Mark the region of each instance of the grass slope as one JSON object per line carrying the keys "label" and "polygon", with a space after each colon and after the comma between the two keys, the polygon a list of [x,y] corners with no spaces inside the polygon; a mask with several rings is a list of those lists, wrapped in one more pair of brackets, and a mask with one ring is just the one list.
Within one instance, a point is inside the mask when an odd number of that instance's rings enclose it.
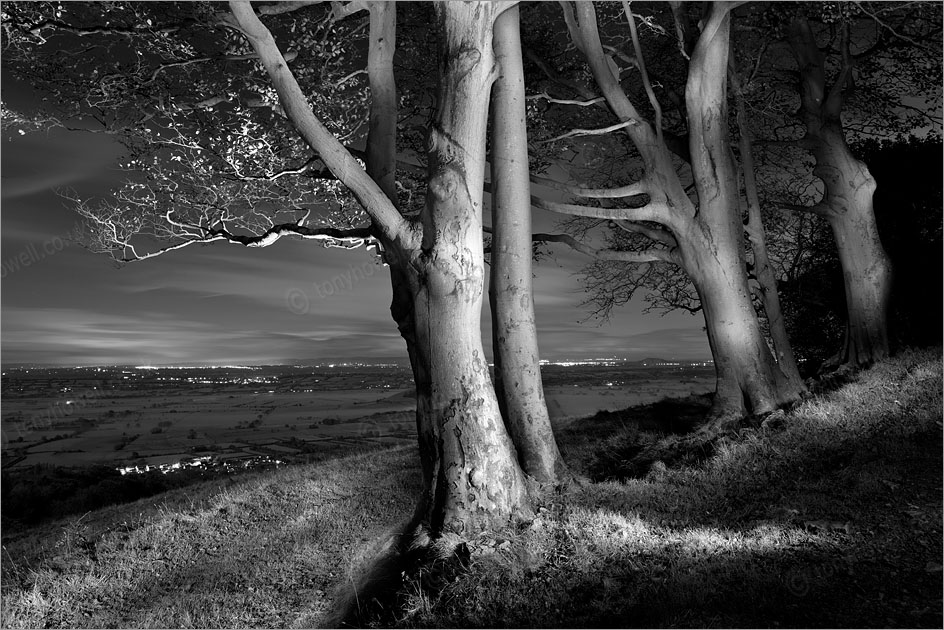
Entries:
{"label": "grass slope", "polygon": [[[506,626],[668,626],[941,627],[942,557],[942,370],[940,350],[905,353],[862,374],[856,381],[805,402],[766,429],[747,430],[722,441],[707,459],[668,469],[658,463],[642,479],[626,479],[619,458],[652,437],[633,420],[676,415],[682,420],[699,410],[698,400],[662,404],[576,422],[558,437],[570,463],[594,481],[542,499],[537,518],[523,531],[498,532],[470,541],[471,557],[465,572],[427,570],[406,575],[398,610],[372,611],[364,623],[431,627]],[[350,591],[356,575],[386,545],[411,512],[419,475],[414,448],[400,448],[243,478],[224,486],[209,484],[47,525],[4,542],[1,621],[5,627],[302,627],[324,622],[326,610]]]}

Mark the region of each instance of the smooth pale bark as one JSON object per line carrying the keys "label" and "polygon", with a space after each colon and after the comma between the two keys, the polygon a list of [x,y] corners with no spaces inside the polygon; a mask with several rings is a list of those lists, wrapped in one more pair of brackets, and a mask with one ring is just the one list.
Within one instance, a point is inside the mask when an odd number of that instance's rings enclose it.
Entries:
{"label": "smooth pale bark", "polygon": [[798,395],[774,362],[762,333],[753,307],[746,273],[736,171],[729,148],[727,98],[727,69],[730,34],[730,13],[716,4],[693,52],[686,89],[686,104],[689,122],[691,161],[699,201],[698,224],[705,238],[699,245],[697,237],[691,236],[684,241],[698,246],[682,252],[683,259],[690,258],[689,268],[703,305],[711,345],[714,352],[718,381],[715,405],[726,412],[733,411],[739,415],[745,411],[757,414],[769,412]]}
{"label": "smooth pale bark", "polygon": [[438,107],[430,128],[429,181],[421,250],[411,260],[418,359],[429,376],[428,391],[418,390],[418,404],[427,405],[426,424],[420,430],[421,451],[426,452],[424,496],[417,513],[418,521],[433,533],[453,532],[461,535],[504,522],[516,514],[529,511],[524,477],[504,425],[489,375],[481,338],[480,321],[484,282],[484,256],[481,236],[486,134],[490,87],[495,78],[492,45],[492,26],[497,6],[486,2],[459,3],[445,2],[434,5],[439,35],[439,74]]}
{"label": "smooth pale bark", "polygon": [[[434,538],[451,531],[462,536],[509,521],[512,516],[529,511],[524,477],[502,421],[486,364],[479,325],[484,277],[481,216],[486,124],[490,88],[493,81],[492,22],[501,5],[484,2],[438,3],[435,7],[439,37],[439,100],[430,131],[428,198],[419,223],[403,218],[386,192],[359,164],[315,116],[267,28],[258,20],[249,2],[230,2],[236,23],[252,44],[279,95],[285,112],[302,138],[319,154],[333,174],[354,193],[370,217],[384,247],[394,289],[391,311],[407,343],[417,387],[417,419],[424,484],[414,521]],[[390,182],[386,172],[389,149],[389,107],[373,133],[379,142],[373,175],[383,182]]]}
{"label": "smooth pale bark", "polygon": [[494,32],[495,58],[501,70],[492,90],[491,178],[492,228],[490,283],[490,301],[492,314],[495,387],[505,424],[515,445],[519,461],[525,473],[544,483],[558,481],[558,476],[567,472],[552,430],[544,396],[533,304],[531,214],[524,83],[519,30],[518,6],[504,12],[496,21]]}
{"label": "smooth pale bark", "polygon": [[841,124],[842,93],[847,74],[851,71],[851,59],[846,59],[835,85],[827,94],[824,59],[807,20],[798,18],[790,25],[789,42],[797,61],[800,74],[801,115],[807,132],[799,144],[813,153],[816,163],[813,173],[823,181],[826,193],[816,209],[827,218],[834,236],[843,273],[847,313],[847,325],[842,348],[826,366],[855,368],[867,366],[888,355],[890,348],[887,323],[892,281],[892,265],[879,237],[873,206],[873,198],[876,184],[866,165],[853,156],[845,140]]}
{"label": "smooth pale bark", "polygon": [[696,46],[689,67],[686,97],[690,137],[691,164],[699,200],[697,209],[688,197],[677,174],[669,150],[646,121],[641,120],[609,66],[601,48],[592,2],[577,2],[576,13],[579,18],[578,32],[591,70],[611,108],[620,120],[637,120],[625,130],[641,155],[646,170],[643,181],[654,207],[661,207],[657,220],[675,235],[680,263],[692,281],[700,297],[716,369],[716,394],[711,415],[724,420],[738,419],[749,413],[763,414],[798,398],[801,392],[781,372],[767,346],[751,302],[743,250],[743,231],[739,214],[739,198],[734,166],[730,155],[727,130],[726,79],[730,24],[729,8],[715,3]]}
{"label": "smooth pale bark", "polygon": [[732,66],[731,71],[735,85],[732,86],[737,110],[736,116],[739,130],[739,146],[748,214],[748,221],[745,227],[753,254],[753,263],[754,273],[760,286],[760,295],[767,318],[769,331],[773,344],[776,359],[781,370],[792,386],[802,391],[807,391],[800,374],[787,332],[780,301],[776,278],[769,259],[756,179],[752,137],[746,118],[745,105],[740,83]]}

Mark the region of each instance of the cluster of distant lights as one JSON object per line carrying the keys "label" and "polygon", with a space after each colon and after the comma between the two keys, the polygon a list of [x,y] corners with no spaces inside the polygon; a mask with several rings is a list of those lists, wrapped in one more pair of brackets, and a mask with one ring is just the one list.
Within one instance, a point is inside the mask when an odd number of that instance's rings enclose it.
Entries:
{"label": "cluster of distant lights", "polygon": [[[565,367],[582,366],[617,366],[629,362],[639,362],[636,360],[624,358],[607,357],[567,360],[541,360],[539,364]],[[231,365],[197,365],[187,366],[171,365],[163,366],[142,365],[133,367],[134,370],[217,370],[222,369],[259,370],[269,367],[282,367],[277,365],[261,366]],[[292,365],[293,368],[347,368],[356,367],[393,368],[404,367],[397,363],[342,362],[344,363],[322,363],[310,365]],[[675,360],[655,363],[651,366],[666,367],[670,366],[703,367],[711,367],[715,364],[713,360]],[[109,366],[87,367],[98,372],[105,372],[127,366]],[[272,381],[252,379],[233,380],[232,383],[268,382]],[[22,368],[25,373],[29,373],[31,369],[51,369],[49,368]],[[159,380],[183,380],[167,377]],[[4,371],[1,375],[6,376],[8,372]],[[132,374],[124,370],[123,374]],[[197,382],[192,379],[186,379],[192,382]]]}
{"label": "cluster of distant lights", "polygon": [[[557,361],[541,360],[540,364],[566,367],[579,366],[618,366],[629,362],[634,363],[638,363],[638,361],[624,358],[597,358],[574,360],[561,360]],[[698,366],[707,367],[712,367],[714,364],[713,360],[674,360],[670,361],[662,361],[645,365],[653,367],[694,367]]]}
{"label": "cluster of distant lights", "polygon": [[218,466],[227,471],[241,468],[246,469],[261,465],[273,465],[277,467],[286,463],[284,461],[265,455],[242,460],[230,461],[218,459],[213,456],[207,456],[192,458],[171,463],[135,465],[115,468],[123,476],[131,474],[145,474],[153,471],[165,474],[177,472],[189,468],[206,468]]}

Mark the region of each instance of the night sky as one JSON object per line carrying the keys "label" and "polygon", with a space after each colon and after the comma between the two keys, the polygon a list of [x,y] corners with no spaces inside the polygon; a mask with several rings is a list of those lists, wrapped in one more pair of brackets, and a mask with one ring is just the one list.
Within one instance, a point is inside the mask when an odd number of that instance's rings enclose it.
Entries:
{"label": "night sky", "polygon": [[[68,187],[83,195],[105,196],[123,177],[114,167],[120,150],[106,136],[57,130],[2,138],[2,250],[2,332],[2,364],[100,365],[105,364],[192,365],[251,364],[368,359],[406,361],[406,350],[389,313],[389,274],[366,250],[326,249],[313,242],[283,239],[269,248],[253,249],[222,243],[197,245],[153,259],[116,268],[108,258],[67,243],[78,218],[53,190]],[[542,359],[556,360],[611,356],[639,359],[650,356],[669,358],[710,358],[702,318],[684,313],[645,316],[641,299],[615,311],[610,322],[586,321],[590,312],[579,304],[585,298],[577,274],[587,259],[558,245],[556,259],[542,261],[535,269],[535,302]],[[535,230],[552,231],[557,217],[535,210]],[[482,318],[485,344],[490,355],[488,310]]]}

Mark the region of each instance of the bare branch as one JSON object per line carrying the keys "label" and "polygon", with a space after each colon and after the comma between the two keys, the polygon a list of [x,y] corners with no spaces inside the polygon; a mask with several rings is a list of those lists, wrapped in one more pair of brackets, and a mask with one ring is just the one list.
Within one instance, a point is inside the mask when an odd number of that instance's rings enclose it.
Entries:
{"label": "bare branch", "polygon": [[148,254],[117,257],[118,262],[134,262],[149,259],[197,243],[204,244],[223,240],[248,247],[268,247],[284,236],[296,236],[305,239],[322,241],[325,247],[337,247],[347,249],[352,249],[371,244],[372,238],[370,228],[341,229],[328,227],[310,228],[302,225],[303,219],[299,222],[275,225],[259,235],[245,235],[233,234],[224,227],[216,228],[197,227],[203,232],[203,236],[165,247]]}
{"label": "bare branch", "polygon": [[841,27],[840,41],[841,59],[841,69],[826,99],[825,106],[827,112],[834,116],[838,116],[841,109],[842,101],[842,93],[852,76],[853,60],[850,52],[849,31],[849,27],[848,23],[844,23]]}
{"label": "bare branch", "polygon": [[526,100],[535,100],[539,99],[548,101],[549,103],[571,105],[582,107],[599,104],[605,102],[605,98],[601,96],[587,100],[560,99],[552,97],[545,92],[538,94],[526,96]]}
{"label": "bare branch", "polygon": [[830,208],[826,204],[820,203],[811,206],[807,206],[783,202],[777,202],[773,204],[777,209],[794,212],[803,212],[815,214],[821,216],[827,216],[830,212]]}
{"label": "bare branch", "polygon": [[925,44],[899,32],[886,22],[879,18],[879,11],[874,11],[866,6],[870,3],[862,2],[856,2],[856,6],[863,12],[888,31],[891,35],[912,45],[920,49],[938,56],[940,55],[940,47],[930,47]]}
{"label": "bare branch", "polygon": [[531,200],[535,207],[560,214],[593,218],[615,220],[642,221],[649,221],[666,225],[672,228],[673,218],[667,204],[650,202],[641,207],[635,208],[622,207],[618,208],[608,208],[592,207],[548,201],[532,195]]}
{"label": "bare branch", "polygon": [[536,233],[532,235],[533,242],[554,242],[566,244],[573,249],[590,257],[603,260],[632,263],[642,263],[663,262],[678,263],[676,256],[669,250],[652,249],[640,252],[615,250],[610,248],[596,248],[567,234],[556,234]]}
{"label": "bare branch", "polygon": [[260,6],[259,9],[260,14],[267,15],[273,15],[291,12],[305,7],[323,3],[325,0],[287,0]]}
{"label": "bare branch", "polygon": [[662,110],[653,90],[645,64],[640,44],[633,14],[628,0],[622,2],[627,19],[636,57],[636,64],[640,72],[644,87],[655,114],[655,127],[659,143],[663,143],[662,120]]}
{"label": "bare branch", "polygon": [[639,120],[629,119],[604,128],[596,129],[575,129],[546,140],[538,141],[537,144],[546,144],[570,137],[602,135],[633,125],[639,124]]}
{"label": "bare branch", "polygon": [[578,197],[603,199],[601,198],[616,199],[649,194],[648,186],[644,180],[623,187],[598,189],[573,186],[538,176],[532,176],[530,179],[532,183],[571,194]]}

